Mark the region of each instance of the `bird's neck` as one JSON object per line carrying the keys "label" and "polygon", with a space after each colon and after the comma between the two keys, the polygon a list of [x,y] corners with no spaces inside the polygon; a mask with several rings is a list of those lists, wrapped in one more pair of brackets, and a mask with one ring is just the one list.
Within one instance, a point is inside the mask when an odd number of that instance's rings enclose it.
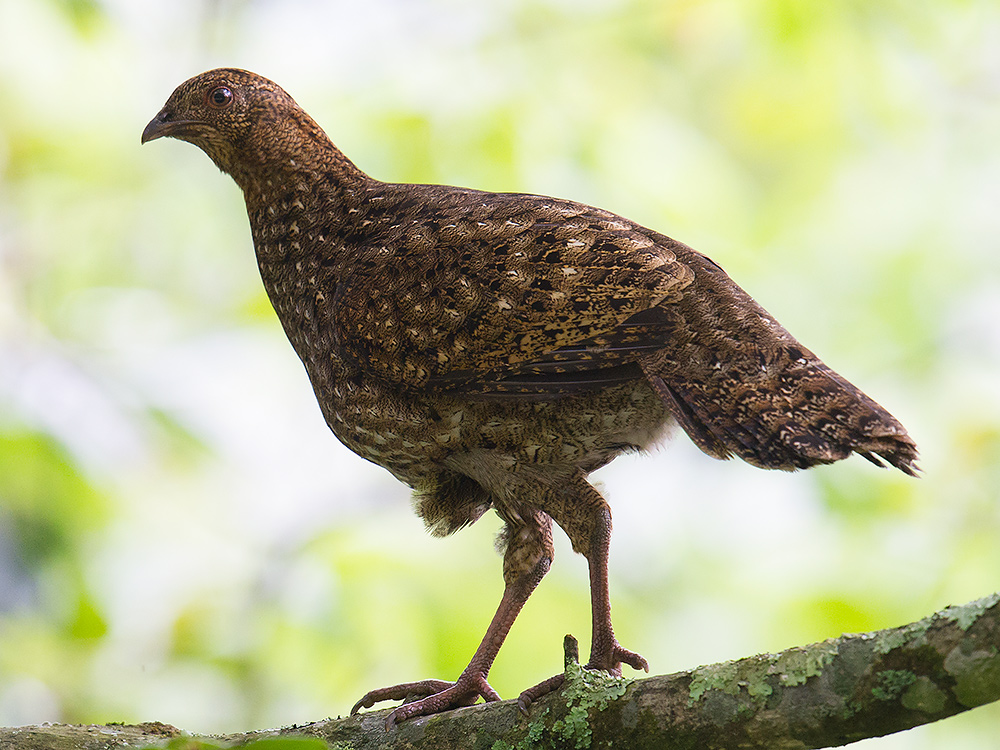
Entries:
{"label": "bird's neck", "polygon": [[[314,251],[316,239],[331,234],[331,228],[340,225],[357,196],[373,181],[350,161],[305,113],[301,112],[301,118],[285,119],[281,130],[270,130],[258,142],[249,144],[248,152],[238,161],[239,169],[231,174],[243,191],[259,260],[264,264],[292,264]],[[314,226],[321,218],[323,226]]]}
{"label": "bird's neck", "polygon": [[284,115],[279,125],[262,128],[250,137],[229,172],[246,196],[248,205],[272,201],[277,193],[284,191],[288,194],[302,191],[303,183],[309,185],[322,181],[336,189],[352,190],[359,187],[370,179],[331,142],[323,130],[304,111],[298,110]]}
{"label": "bird's neck", "polygon": [[272,273],[281,273],[284,266],[299,268],[303,260],[315,255],[318,249],[329,254],[337,244],[333,241],[347,223],[349,212],[370,179],[358,170],[364,181],[342,178],[336,173],[340,166],[335,160],[325,161],[318,165],[289,156],[282,169],[271,169],[244,187],[244,195],[256,251],[266,286]]}

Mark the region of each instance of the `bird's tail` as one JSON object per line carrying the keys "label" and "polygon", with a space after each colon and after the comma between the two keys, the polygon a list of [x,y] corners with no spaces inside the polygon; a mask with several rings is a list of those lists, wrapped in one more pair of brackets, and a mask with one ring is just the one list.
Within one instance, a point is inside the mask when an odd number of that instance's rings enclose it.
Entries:
{"label": "bird's tail", "polygon": [[812,354],[797,348],[780,350],[784,361],[771,362],[754,377],[726,378],[721,372],[718,377],[669,379],[658,374],[655,361],[643,363],[645,374],[679,424],[704,452],[720,459],[735,455],[758,467],[791,470],[842,460],[855,452],[877,465],[891,464],[909,475],[917,474],[917,447],[903,426],[876,402],[814,357],[790,356]]}
{"label": "bird's tail", "polygon": [[917,447],[903,426],[885,409],[829,367],[797,341],[714,263],[694,253],[688,262],[696,266],[696,293],[686,295],[681,303],[660,308],[670,324],[672,346],[644,355],[638,361],[651,385],[661,397],[676,420],[703,451],[719,459],[735,455],[758,467],[791,470],[842,460],[854,452],[882,467],[884,461],[910,475],[917,474]]}

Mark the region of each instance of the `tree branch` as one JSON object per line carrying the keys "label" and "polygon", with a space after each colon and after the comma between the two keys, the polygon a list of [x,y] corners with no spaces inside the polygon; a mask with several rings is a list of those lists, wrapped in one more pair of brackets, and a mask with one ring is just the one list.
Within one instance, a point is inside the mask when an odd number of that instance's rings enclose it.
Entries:
{"label": "tree branch", "polygon": [[[942,719],[1000,698],[1000,593],[960,606],[951,607],[905,627],[837,638],[808,646],[702,667],[691,671],[637,680],[616,679],[585,670],[568,658],[566,686],[534,704],[527,719],[520,714],[514,701],[478,705],[404,723],[386,734],[383,711],[278,730],[192,739],[215,743],[241,743],[265,737],[302,736],[321,738],[336,749],[528,750],[532,748],[651,747],[724,749],[733,748],[825,748],[889,734]],[[165,724],[146,724],[134,726],[81,727],[56,724],[0,730],[0,748],[13,750],[106,750],[148,744],[162,745],[183,733]],[[576,646],[567,636],[567,655]]]}

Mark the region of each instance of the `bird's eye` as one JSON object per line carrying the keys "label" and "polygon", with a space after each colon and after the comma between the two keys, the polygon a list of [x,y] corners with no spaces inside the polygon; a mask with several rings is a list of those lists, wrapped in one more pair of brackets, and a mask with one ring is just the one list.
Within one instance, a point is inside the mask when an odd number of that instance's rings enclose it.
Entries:
{"label": "bird's eye", "polygon": [[212,106],[220,109],[229,105],[232,101],[234,97],[233,92],[227,87],[223,86],[219,86],[210,91],[207,96],[208,103]]}

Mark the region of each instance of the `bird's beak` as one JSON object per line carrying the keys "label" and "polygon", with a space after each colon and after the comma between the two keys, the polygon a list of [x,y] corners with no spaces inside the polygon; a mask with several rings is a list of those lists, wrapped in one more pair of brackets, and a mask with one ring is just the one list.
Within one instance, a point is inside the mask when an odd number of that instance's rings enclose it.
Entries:
{"label": "bird's beak", "polygon": [[163,137],[178,137],[200,125],[199,121],[189,120],[179,120],[173,119],[173,115],[168,109],[163,109],[149,122],[142,132],[141,139],[141,144]]}

